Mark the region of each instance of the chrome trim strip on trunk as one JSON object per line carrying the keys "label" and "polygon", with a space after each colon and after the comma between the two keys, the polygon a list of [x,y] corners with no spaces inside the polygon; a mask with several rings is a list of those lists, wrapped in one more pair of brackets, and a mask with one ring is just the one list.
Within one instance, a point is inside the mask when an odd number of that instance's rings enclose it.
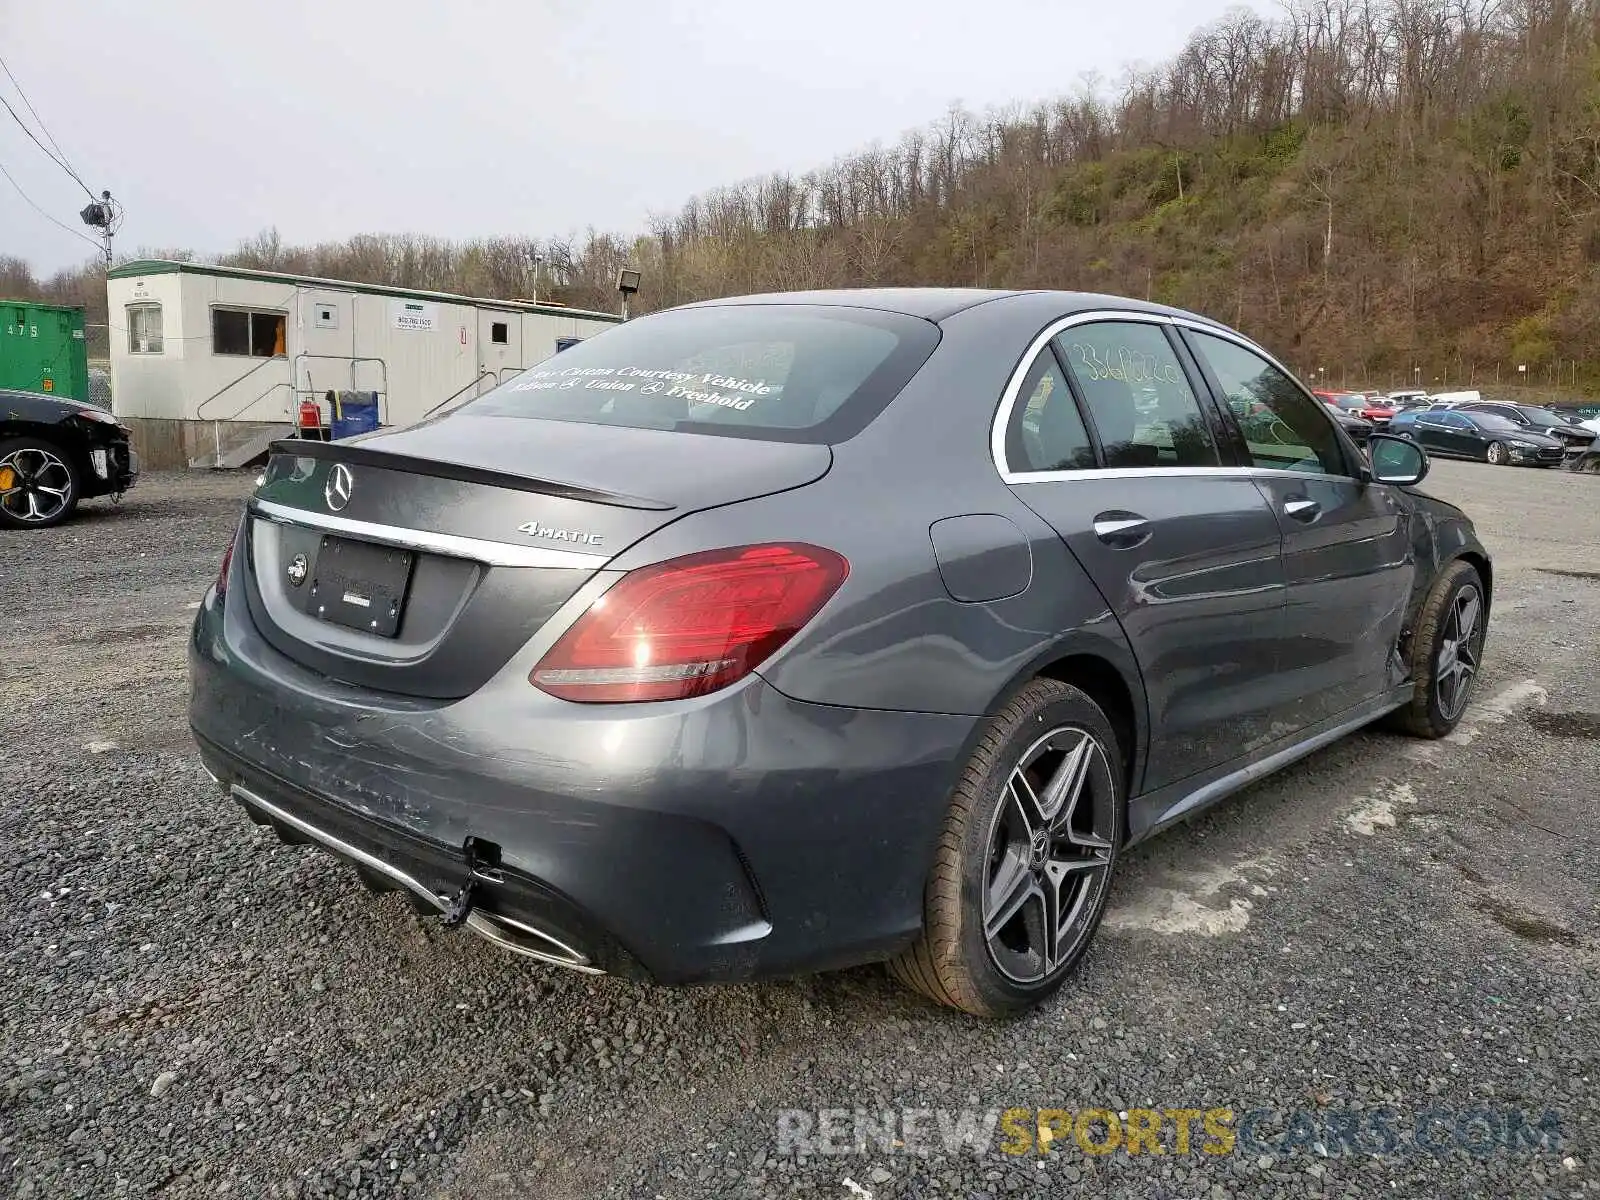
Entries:
{"label": "chrome trim strip on trunk", "polygon": [[[328,850],[404,888],[443,912],[449,906],[449,898],[438,895],[404,870],[351,844],[274,804],[235,782],[228,786],[229,795],[241,804],[254,808],[269,819],[287,826]],[[585,955],[542,930],[520,921],[474,910],[469,914],[465,925],[475,933],[503,949],[515,954],[587,974],[604,974]],[[536,938],[552,947],[549,951],[538,950],[517,941],[517,937]]]}
{"label": "chrome trim strip on trunk", "polygon": [[411,549],[477,561],[490,566],[597,569],[609,560],[603,555],[534,546],[525,546],[450,534],[384,525],[299,509],[253,498],[248,506],[250,512],[264,519]]}

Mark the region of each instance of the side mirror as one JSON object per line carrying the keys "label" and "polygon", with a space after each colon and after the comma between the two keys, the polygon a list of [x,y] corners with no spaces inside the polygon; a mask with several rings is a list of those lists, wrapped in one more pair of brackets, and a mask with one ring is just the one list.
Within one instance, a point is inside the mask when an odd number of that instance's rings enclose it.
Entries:
{"label": "side mirror", "polygon": [[1372,481],[1380,483],[1405,486],[1418,484],[1429,472],[1429,460],[1421,447],[1410,441],[1394,435],[1375,433],[1368,438],[1368,449]]}

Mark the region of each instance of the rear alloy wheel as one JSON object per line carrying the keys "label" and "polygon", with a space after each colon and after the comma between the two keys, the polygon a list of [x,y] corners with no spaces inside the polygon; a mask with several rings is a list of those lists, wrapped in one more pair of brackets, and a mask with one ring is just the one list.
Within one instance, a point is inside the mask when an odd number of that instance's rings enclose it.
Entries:
{"label": "rear alloy wheel", "polygon": [[1488,623],[1482,579],[1471,564],[1459,561],[1450,565],[1435,584],[1423,606],[1420,622],[1410,647],[1414,690],[1410,702],[1391,716],[1389,723],[1400,731],[1431,739],[1443,738],[1457,726],[1468,705],[1481,668]]}
{"label": "rear alloy wheel", "polygon": [[0,528],[41,528],[58,524],[70,515],[79,500],[79,482],[77,472],[66,456],[58,447],[38,439],[17,439],[0,442]]}
{"label": "rear alloy wheel", "polygon": [[1020,690],[989,722],[956,787],[926,893],[924,931],[915,944],[889,965],[896,978],[939,1002],[981,1016],[999,1016],[1032,1007],[1056,991],[1087,948],[1104,910],[1120,841],[1125,803],[1122,762],[1115,733],[1101,709],[1082,691],[1056,680],[1037,679]]}
{"label": "rear alloy wheel", "polygon": [[1509,453],[1504,445],[1496,441],[1489,444],[1485,451],[1485,461],[1491,465],[1506,465],[1509,460]]}

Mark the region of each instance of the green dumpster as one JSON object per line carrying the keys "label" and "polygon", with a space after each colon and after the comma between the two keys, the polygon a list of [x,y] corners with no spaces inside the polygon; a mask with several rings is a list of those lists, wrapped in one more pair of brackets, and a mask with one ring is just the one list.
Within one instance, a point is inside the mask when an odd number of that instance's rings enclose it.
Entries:
{"label": "green dumpster", "polygon": [[80,401],[89,400],[89,381],[83,307],[0,299],[0,388],[44,393]]}

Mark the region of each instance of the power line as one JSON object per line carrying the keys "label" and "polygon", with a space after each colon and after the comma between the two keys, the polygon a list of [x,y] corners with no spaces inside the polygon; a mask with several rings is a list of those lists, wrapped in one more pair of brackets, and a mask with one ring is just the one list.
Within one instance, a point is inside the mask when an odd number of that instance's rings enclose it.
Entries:
{"label": "power line", "polygon": [[0,67],[12,84],[39,128],[54,149],[60,164],[82,183],[76,172],[70,165],[65,154],[37,112],[21,85],[4,60],[0,57]]}
{"label": "power line", "polygon": [[62,230],[92,246],[98,253],[103,252],[103,247],[92,239],[78,231],[66,225],[52,216],[29,196],[9,173],[0,163],[0,174],[8,181],[21,197],[45,219]]}
{"label": "power line", "polygon": [[0,95],[0,105],[6,109],[24,132],[41,150],[51,161],[69,175],[89,196],[92,201],[96,198],[94,194],[76,173],[61,159],[56,156],[38,137],[28,126],[4,97]]}

